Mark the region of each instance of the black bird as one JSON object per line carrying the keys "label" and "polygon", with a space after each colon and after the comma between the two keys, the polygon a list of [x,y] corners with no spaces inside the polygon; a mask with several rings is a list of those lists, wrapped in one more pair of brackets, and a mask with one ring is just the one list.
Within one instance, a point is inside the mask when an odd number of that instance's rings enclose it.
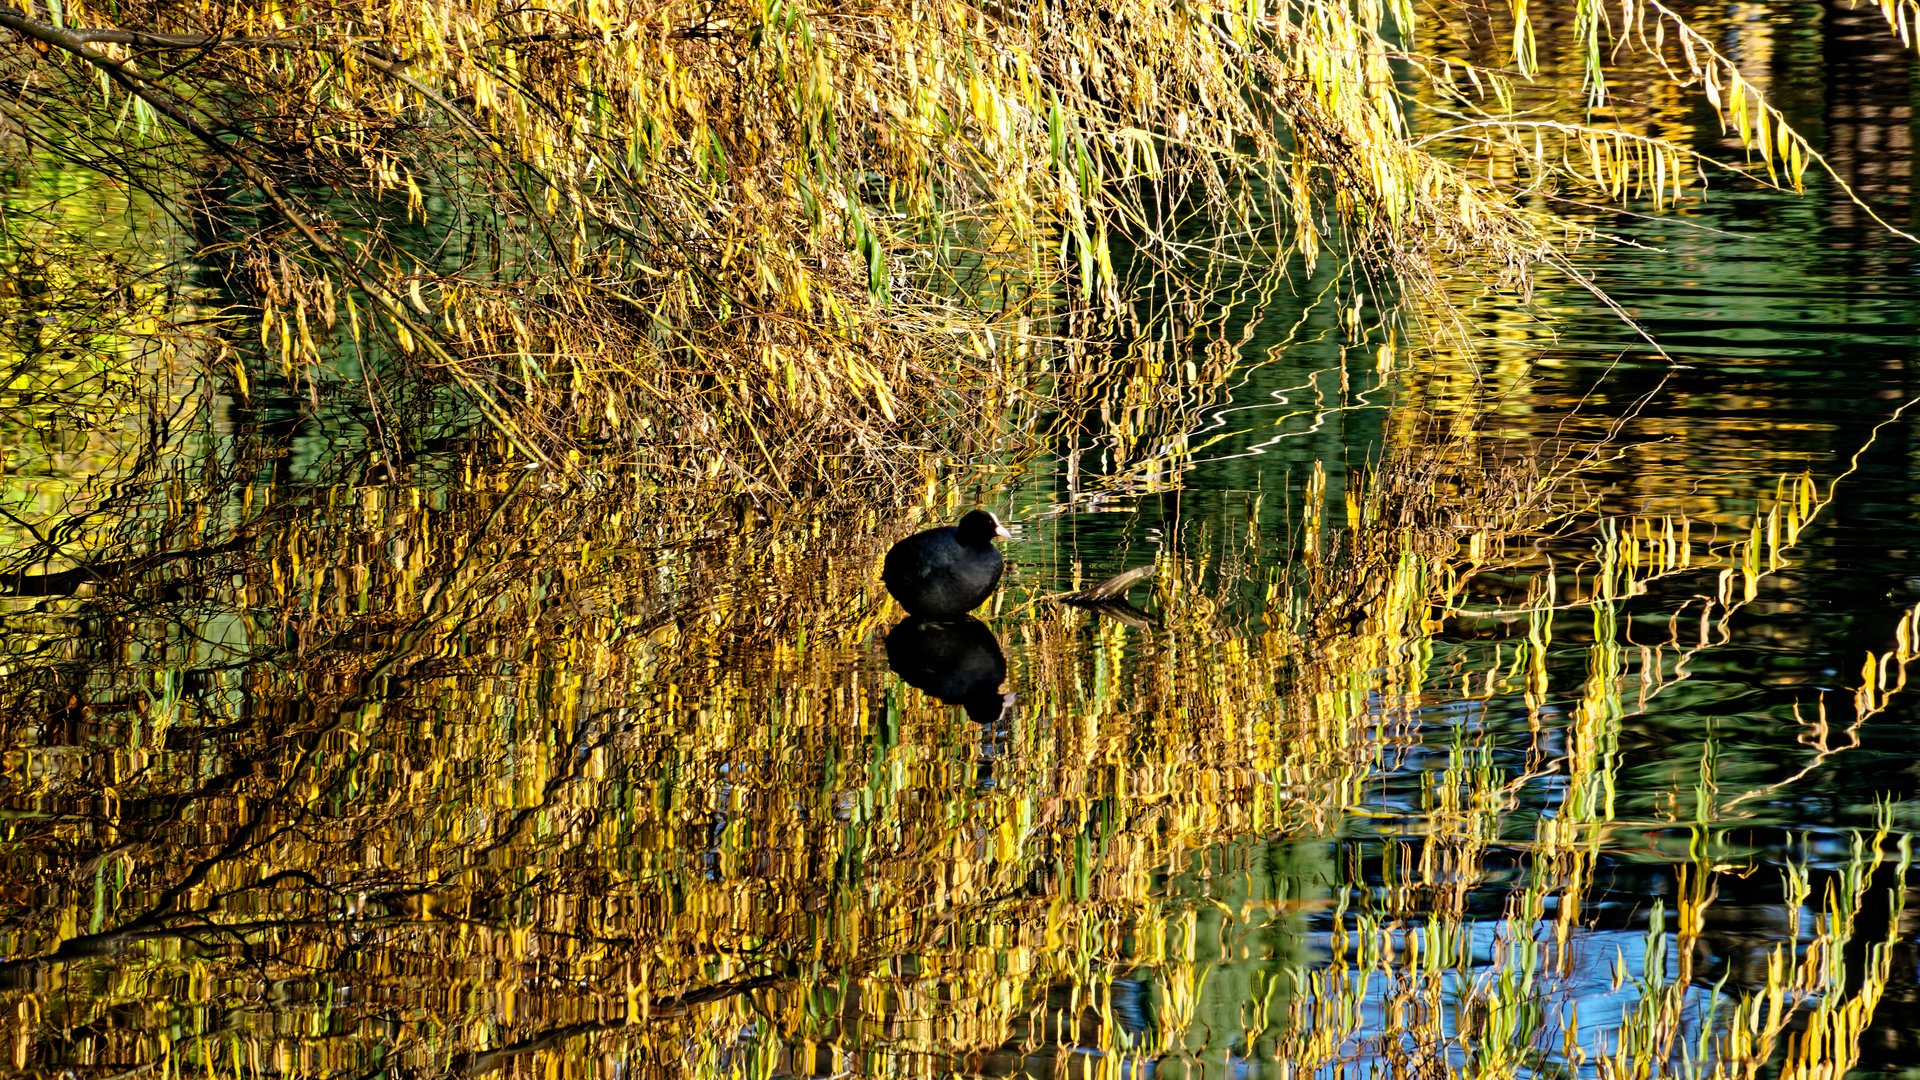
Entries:
{"label": "black bird", "polygon": [[889,592],[910,614],[923,618],[947,618],[964,615],[984,602],[995,590],[1003,569],[1003,557],[993,546],[994,539],[1009,537],[1009,532],[992,513],[975,509],[962,517],[956,525],[933,528],[909,536],[893,545],[883,563],[882,578]]}

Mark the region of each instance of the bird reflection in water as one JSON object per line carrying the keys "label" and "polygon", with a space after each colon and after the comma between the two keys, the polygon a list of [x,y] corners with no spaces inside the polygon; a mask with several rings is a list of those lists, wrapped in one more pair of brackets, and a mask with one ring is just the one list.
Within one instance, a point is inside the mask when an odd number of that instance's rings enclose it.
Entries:
{"label": "bird reflection in water", "polygon": [[961,707],[969,718],[985,728],[977,779],[982,788],[993,786],[992,761],[1001,755],[1013,696],[1000,691],[1006,676],[1006,662],[997,637],[983,622],[969,616],[936,619],[910,617],[892,628],[884,641],[889,667],[906,683],[943,702]]}
{"label": "bird reflection in water", "polygon": [[946,703],[962,706],[971,720],[988,725],[1000,720],[1010,697],[999,690],[1006,676],[1006,662],[996,635],[982,622],[970,616],[939,619],[908,618],[891,629],[884,642],[890,668],[906,683]]}

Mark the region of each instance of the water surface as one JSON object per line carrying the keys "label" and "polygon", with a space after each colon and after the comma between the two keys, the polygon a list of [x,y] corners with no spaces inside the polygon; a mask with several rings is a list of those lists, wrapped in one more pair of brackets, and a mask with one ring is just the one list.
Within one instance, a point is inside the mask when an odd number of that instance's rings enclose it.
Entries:
{"label": "water surface", "polygon": [[[1920,1039],[1920,975],[1900,894],[1918,743],[1904,677],[1920,587],[1911,348],[1920,313],[1912,251],[1820,184],[1806,198],[1725,188],[1668,216],[1594,219],[1638,246],[1589,248],[1579,264],[1661,343],[1661,355],[1574,285],[1481,303],[1471,350],[1406,336],[1391,299],[1344,294],[1323,272],[1192,337],[1192,364],[1234,367],[1231,389],[1083,418],[1038,460],[954,468],[915,509],[675,499],[641,476],[563,478],[523,467],[442,396],[414,402],[406,458],[381,461],[372,417],[351,395],[363,358],[343,357],[330,387],[256,371],[244,391],[55,303],[78,285],[10,294],[6,431],[0,975],[13,1069],[51,1074],[606,1075],[1609,1075],[1606,1058],[1681,1071],[1751,1053],[1783,1073],[1857,1045],[1863,1074],[1903,1074]],[[1729,30],[1864,196],[1898,217],[1909,205],[1908,62],[1834,8],[1781,4]],[[1018,522],[1008,585],[973,625],[904,631],[876,576],[887,543],[981,500]],[[57,170],[15,189],[22,202],[59,188],[74,238],[113,236],[117,194],[76,190]],[[1156,577],[1131,593],[1147,620],[1059,605],[1047,597],[1151,563]],[[1401,335],[1398,373],[1380,374],[1384,325]]]}

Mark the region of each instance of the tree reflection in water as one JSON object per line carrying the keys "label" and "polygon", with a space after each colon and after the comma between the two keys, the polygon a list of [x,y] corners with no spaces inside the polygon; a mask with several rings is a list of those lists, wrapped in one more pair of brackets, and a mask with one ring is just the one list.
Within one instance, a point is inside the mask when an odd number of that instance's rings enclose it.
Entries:
{"label": "tree reflection in water", "polygon": [[[711,1075],[1174,1074],[1628,1075],[1695,1067],[1731,1076],[1889,1070],[1912,1056],[1917,979],[1904,893],[1911,812],[1878,805],[1912,786],[1906,671],[1919,636],[1889,535],[1911,538],[1912,476],[1898,424],[1842,481],[1911,354],[1912,297],[1882,297],[1860,369],[1834,359],[1832,327],[1789,302],[1854,311],[1849,283],[1793,270],[1793,290],[1740,291],[1739,270],[1775,253],[1727,230],[1671,240],[1674,279],[1637,296],[1681,330],[1738,318],[1745,375],[1709,346],[1690,368],[1581,369],[1597,330],[1554,351],[1489,310],[1487,355],[1435,352],[1401,381],[1383,380],[1340,313],[1286,310],[1287,349],[1247,331],[1263,364],[1227,404],[1166,382],[1179,363],[1115,371],[1113,420],[1054,459],[943,479],[910,510],[878,497],[765,507],[720,491],[680,498],[639,477],[531,472],[429,386],[389,420],[399,446],[377,463],[356,380],[298,382],[259,362],[245,401],[218,381],[51,311],[22,312],[44,378],[0,415],[11,450],[0,561],[0,1004],[8,1065],[24,1073],[261,1075]],[[991,483],[1040,516],[992,622],[896,625],[873,570],[902,513],[935,521]],[[1155,623],[1035,602],[1134,561],[1152,531]],[[1818,548],[1821,529],[1865,534],[1881,553]],[[143,293],[105,267],[68,285]],[[1797,358],[1779,341],[1811,322],[1821,341]],[[1632,427],[1655,383],[1677,403]]]}

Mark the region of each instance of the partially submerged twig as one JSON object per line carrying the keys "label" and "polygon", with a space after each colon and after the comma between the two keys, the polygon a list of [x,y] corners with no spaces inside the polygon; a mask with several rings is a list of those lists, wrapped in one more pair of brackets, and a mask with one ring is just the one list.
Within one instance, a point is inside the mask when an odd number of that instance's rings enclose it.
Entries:
{"label": "partially submerged twig", "polygon": [[1157,617],[1130,604],[1124,595],[1135,585],[1153,576],[1156,568],[1154,564],[1148,564],[1116,575],[1087,589],[1047,597],[1057,602],[1090,610],[1136,628],[1148,628],[1158,624]]}

